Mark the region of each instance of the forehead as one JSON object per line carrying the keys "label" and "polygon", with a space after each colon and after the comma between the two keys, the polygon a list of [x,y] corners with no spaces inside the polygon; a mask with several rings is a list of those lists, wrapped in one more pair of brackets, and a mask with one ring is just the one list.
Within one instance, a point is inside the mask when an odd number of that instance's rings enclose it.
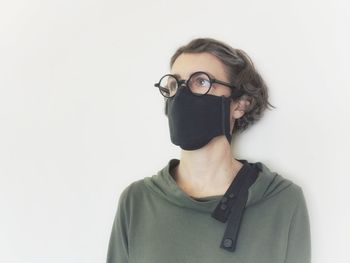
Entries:
{"label": "forehead", "polygon": [[225,67],[223,63],[217,58],[213,55],[209,53],[182,53],[175,61],[171,69],[171,74],[179,75],[181,79],[188,79],[191,74],[197,71],[202,71],[207,72],[211,76],[224,81],[224,80],[228,81],[226,74]]}

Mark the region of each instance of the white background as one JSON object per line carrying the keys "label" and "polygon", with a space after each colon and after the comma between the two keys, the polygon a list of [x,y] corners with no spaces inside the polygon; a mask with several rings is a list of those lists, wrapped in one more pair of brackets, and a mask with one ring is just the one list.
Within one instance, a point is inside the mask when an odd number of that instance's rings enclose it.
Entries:
{"label": "white background", "polygon": [[105,262],[109,237],[119,195],[124,188],[135,180],[152,175],[165,166],[169,159],[179,157],[179,148],[171,144],[161,96],[153,85],[168,69],[169,59],[177,47],[196,37],[214,37],[246,51],[250,56],[269,86],[271,103],[278,108],[266,112],[264,118],[236,139],[233,150],[236,157],[263,162],[273,170],[292,180],[303,188],[311,220],[313,262],[349,262],[348,247],[350,243],[349,134],[350,94],[349,53],[349,7],[346,1],[297,0],[195,1],[74,1],[70,0],[44,1],[35,0],[27,1],[1,1],[0,9],[0,262],[73,263]]}

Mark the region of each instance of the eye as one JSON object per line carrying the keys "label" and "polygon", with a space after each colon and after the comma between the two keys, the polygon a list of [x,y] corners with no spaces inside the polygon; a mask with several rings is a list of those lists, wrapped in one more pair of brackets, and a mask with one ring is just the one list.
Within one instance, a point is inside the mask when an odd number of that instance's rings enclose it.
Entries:
{"label": "eye", "polygon": [[172,79],[173,80],[169,81],[168,86],[171,91],[175,90],[177,88],[177,84],[176,80]]}
{"label": "eye", "polygon": [[165,93],[166,95],[170,95],[170,92],[168,88],[159,87],[162,93]]}
{"label": "eye", "polygon": [[167,96],[171,97],[171,96],[175,95],[175,94],[177,90],[177,81],[173,76],[169,75],[164,75],[166,76],[162,77],[158,85],[158,87],[163,95],[163,96],[167,97]]}
{"label": "eye", "polygon": [[210,84],[210,82],[206,77],[198,76],[194,79],[193,83],[195,87],[209,88]]}
{"label": "eye", "polygon": [[207,80],[200,78],[198,80],[199,85],[203,86],[207,85]]}

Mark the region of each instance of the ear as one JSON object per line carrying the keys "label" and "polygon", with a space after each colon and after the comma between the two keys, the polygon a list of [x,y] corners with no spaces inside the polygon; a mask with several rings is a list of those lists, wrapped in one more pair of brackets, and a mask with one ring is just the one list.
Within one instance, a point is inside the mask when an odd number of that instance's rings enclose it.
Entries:
{"label": "ear", "polygon": [[233,120],[241,118],[243,116],[250,106],[250,98],[246,95],[244,95],[239,98],[239,99],[235,101],[231,101],[230,109],[231,119],[233,119]]}

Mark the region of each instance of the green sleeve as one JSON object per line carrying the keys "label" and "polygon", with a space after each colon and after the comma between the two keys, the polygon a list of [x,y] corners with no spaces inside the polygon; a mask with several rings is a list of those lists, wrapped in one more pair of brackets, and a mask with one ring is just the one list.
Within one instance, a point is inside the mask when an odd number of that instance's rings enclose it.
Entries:
{"label": "green sleeve", "polygon": [[303,192],[301,188],[299,188],[299,198],[292,218],[289,231],[287,252],[286,255],[285,263],[311,263],[311,247],[310,230],[309,215],[307,209],[306,203]]}
{"label": "green sleeve", "polygon": [[128,225],[126,205],[126,201],[127,189],[125,189],[120,196],[118,203],[117,211],[114,219],[110,236],[107,255],[107,263],[129,263],[128,246],[128,235],[127,237],[128,229]]}

